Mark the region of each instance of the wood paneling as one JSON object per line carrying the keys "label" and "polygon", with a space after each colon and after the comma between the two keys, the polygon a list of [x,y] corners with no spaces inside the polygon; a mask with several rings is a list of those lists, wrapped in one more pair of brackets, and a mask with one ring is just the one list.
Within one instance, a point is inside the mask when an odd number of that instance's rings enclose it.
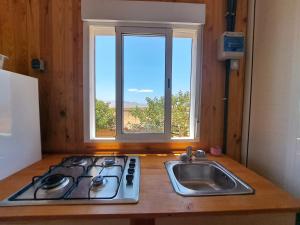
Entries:
{"label": "wood paneling", "polygon": [[[229,89],[230,89],[228,101],[228,112],[227,145],[227,154],[231,157],[241,162],[241,149],[242,133],[243,111],[244,92],[245,74],[245,59],[240,60],[240,61],[240,67],[238,71],[232,71],[230,75],[230,80]],[[237,9],[237,13],[236,17],[238,18],[236,22],[236,31],[247,33],[247,14],[248,6],[247,8],[248,1],[238,1]]]}
{"label": "wood paneling", "polygon": [[234,224],[243,225],[251,225],[255,224],[264,225],[295,225],[295,215],[292,213],[266,213],[262,214],[238,215],[212,215],[200,216],[196,217],[194,216],[166,217],[155,219],[91,219],[82,218],[80,219],[71,219],[73,218],[57,220],[59,219],[48,220],[44,220],[40,219],[36,220],[12,221],[7,221],[1,222],[0,220],[0,225],[55,225],[59,224],[70,225],[117,225],[173,225],[230,225]]}
{"label": "wood paneling", "polygon": [[[189,144],[199,147],[207,148],[214,145],[223,146],[223,107],[225,67],[223,62],[217,61],[217,39],[225,28],[225,18],[226,0],[186,0],[177,2],[194,2],[206,4],[206,22],[204,35],[202,95],[201,116],[201,139],[200,143],[164,144],[117,144],[113,143],[103,144],[83,144],[83,91],[82,82],[83,78],[82,65],[82,25],[80,11],[80,0],[0,0],[0,53],[10,56],[6,69],[39,78],[42,145],[44,152],[76,152],[81,150],[92,151],[100,149],[141,149],[158,151],[168,149],[182,149]],[[241,128],[244,67],[242,65],[239,72],[232,75],[229,114],[230,119],[228,149],[229,154],[239,160]],[[238,0],[237,30],[246,31],[247,0]],[[29,67],[32,57],[39,57],[45,60],[47,70],[43,73],[35,72]]]}

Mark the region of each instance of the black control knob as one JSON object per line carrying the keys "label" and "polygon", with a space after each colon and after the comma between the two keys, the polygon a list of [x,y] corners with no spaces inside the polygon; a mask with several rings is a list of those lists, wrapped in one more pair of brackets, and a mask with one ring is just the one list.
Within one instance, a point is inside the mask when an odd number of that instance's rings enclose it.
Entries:
{"label": "black control knob", "polygon": [[128,185],[132,185],[134,183],[132,182],[134,177],[132,174],[128,174],[127,176],[126,174],[126,180]]}
{"label": "black control knob", "polygon": [[129,168],[135,168],[135,163],[129,163]]}
{"label": "black control knob", "polygon": [[133,174],[135,171],[135,169],[131,168],[128,169],[128,174]]}
{"label": "black control knob", "polygon": [[131,158],[130,161],[130,163],[135,163],[136,161],[136,159],[135,158]]}

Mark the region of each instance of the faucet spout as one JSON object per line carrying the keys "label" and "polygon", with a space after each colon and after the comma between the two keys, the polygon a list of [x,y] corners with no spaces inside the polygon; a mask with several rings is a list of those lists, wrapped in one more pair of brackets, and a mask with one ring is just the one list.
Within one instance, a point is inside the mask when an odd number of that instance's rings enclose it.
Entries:
{"label": "faucet spout", "polygon": [[190,161],[192,160],[193,155],[193,151],[192,146],[188,146],[186,149],[187,160]]}

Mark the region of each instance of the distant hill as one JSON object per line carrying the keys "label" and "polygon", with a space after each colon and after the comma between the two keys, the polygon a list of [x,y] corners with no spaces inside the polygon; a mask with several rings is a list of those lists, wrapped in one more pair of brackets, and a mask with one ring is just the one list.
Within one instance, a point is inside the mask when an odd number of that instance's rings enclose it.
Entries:
{"label": "distant hill", "polygon": [[[124,108],[127,109],[135,108],[136,106],[142,108],[146,107],[148,105],[144,104],[135,102],[129,102],[125,101],[124,104]],[[115,103],[114,101],[110,102],[112,101],[106,101],[106,103],[108,103],[110,108],[115,108],[116,106],[115,107]]]}

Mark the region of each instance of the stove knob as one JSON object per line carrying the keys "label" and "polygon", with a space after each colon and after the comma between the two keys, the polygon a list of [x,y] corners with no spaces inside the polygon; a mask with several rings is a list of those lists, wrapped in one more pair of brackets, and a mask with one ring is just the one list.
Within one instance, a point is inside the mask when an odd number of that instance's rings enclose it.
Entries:
{"label": "stove knob", "polygon": [[131,158],[130,161],[130,163],[135,163],[136,161],[136,159],[135,158]]}
{"label": "stove knob", "polygon": [[126,176],[127,184],[130,185],[134,184],[132,183],[134,176],[130,174],[129,174],[127,175]]}
{"label": "stove knob", "polygon": [[133,168],[131,169],[135,168],[135,163],[129,163],[129,168]]}
{"label": "stove knob", "polygon": [[133,174],[135,171],[135,169],[131,168],[128,169],[128,174]]}

